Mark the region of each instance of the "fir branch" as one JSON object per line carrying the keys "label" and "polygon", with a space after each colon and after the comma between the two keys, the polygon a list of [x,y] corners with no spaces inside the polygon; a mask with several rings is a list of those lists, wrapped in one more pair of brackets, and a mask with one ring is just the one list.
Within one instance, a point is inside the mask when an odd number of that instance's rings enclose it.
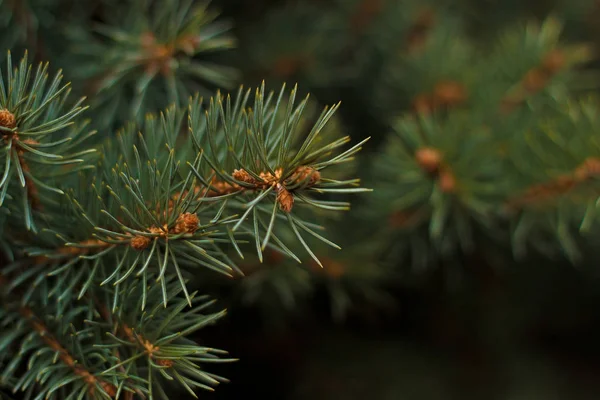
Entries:
{"label": "fir branch", "polygon": [[[308,97],[295,104],[297,87],[290,92],[285,103],[285,84],[277,94],[266,92],[264,83],[255,92],[254,107],[248,110],[250,91],[239,90],[235,99],[218,94],[211,102],[205,120],[201,116],[199,99],[193,99],[190,108],[188,123],[194,146],[200,152],[210,168],[206,173],[211,173],[212,179],[206,179],[201,171],[193,169],[197,178],[203,182],[214,181],[214,177],[218,177],[217,184],[229,192],[235,190],[237,202],[230,202],[231,206],[239,209],[242,213],[233,228],[236,232],[250,218],[257,220],[249,230],[258,242],[263,234],[258,230],[262,226],[266,227],[262,244],[256,247],[260,258],[276,223],[280,221],[291,221],[284,216],[292,210],[295,200],[299,199],[308,207],[330,209],[330,201],[311,201],[311,193],[355,193],[369,190],[357,187],[358,181],[339,181],[327,179],[322,171],[335,165],[350,162],[366,140],[345,151],[338,152],[340,147],[350,140],[346,137],[327,143],[322,133],[339,106],[326,107],[305,134],[298,128],[303,120],[303,114],[308,103]],[[238,199],[251,190],[253,195],[249,201],[240,204]],[[262,212],[267,201],[280,207],[268,207],[268,211]],[[200,202],[213,201],[205,196]],[[331,184],[339,184],[338,188],[332,189]],[[285,215],[277,215],[280,209]],[[268,219],[262,220],[265,213]]]}
{"label": "fir branch", "polygon": [[112,127],[118,122],[133,120],[141,122],[147,112],[156,112],[172,104],[183,105],[191,92],[201,91],[205,94],[211,92],[210,87],[229,87],[237,75],[234,69],[209,63],[208,54],[232,48],[236,42],[227,32],[230,28],[226,23],[216,20],[219,14],[209,9],[207,3],[197,3],[187,0],[137,0],[130,4],[120,4],[116,6],[120,11],[111,13],[95,31],[101,35],[100,41],[87,30],[75,30],[70,34],[76,45],[75,53],[81,56],[81,73],[76,75],[76,80],[91,89],[94,107],[103,118],[97,123]]}
{"label": "fir branch", "polygon": [[[272,187],[277,196],[276,198],[282,212],[291,212],[294,202],[294,190],[309,189],[319,183],[321,175],[319,171],[309,166],[300,166],[285,180],[281,183],[282,168],[277,168],[274,174],[266,171],[260,172],[257,179],[244,169],[236,169],[230,174],[234,181],[221,181],[217,179],[215,175],[211,184],[204,188],[197,186],[194,189],[194,197],[201,202],[203,198],[207,198],[222,196],[230,194],[242,194],[245,192],[262,191]],[[173,197],[174,202],[178,200],[182,197],[188,196],[188,191],[183,193],[176,193]]]}
{"label": "fir branch", "polygon": [[148,378],[144,384],[132,384],[136,391],[146,393],[152,398],[164,392],[163,384],[178,382],[196,398],[192,388],[210,390],[219,383],[228,380],[202,370],[199,363],[206,362],[228,362],[236,360],[218,358],[226,353],[219,350],[201,347],[184,337],[224,316],[224,312],[212,314],[203,314],[205,310],[214,303],[203,296],[196,298],[193,293],[194,303],[193,307],[189,309],[186,299],[179,296],[183,290],[175,278],[167,280],[166,289],[169,305],[165,308],[162,303],[160,293],[161,289],[155,286],[148,289],[149,309],[151,313],[142,313],[139,306],[140,294],[144,289],[137,284],[129,287],[122,302],[123,308],[113,313],[101,302],[97,302],[102,318],[111,325],[113,334],[108,337],[119,346],[108,345],[117,350],[114,366],[102,373],[106,376],[117,374],[116,370],[125,370],[124,377],[140,374],[147,374]]}
{"label": "fir branch", "polygon": [[[10,51],[7,58],[7,67],[0,78],[0,163],[3,167],[0,183],[0,205],[4,205],[8,197],[15,199],[21,197],[23,201],[21,217],[26,228],[35,231],[34,211],[42,211],[42,199],[51,200],[50,193],[62,195],[62,191],[57,183],[63,165],[71,165],[83,164],[94,149],[81,150],[77,147],[94,132],[87,135],[83,132],[85,124],[73,127],[69,132],[71,136],[64,137],[65,130],[86,107],[81,106],[82,99],[69,107],[67,102],[69,93],[68,85],[61,86],[62,75],[58,73],[52,81],[48,81],[48,64],[40,64],[32,75],[32,67],[28,64],[27,53],[20,61],[17,67],[13,69]],[[11,189],[14,180],[18,181],[21,188],[20,192],[14,193]],[[52,148],[51,153],[45,149]],[[40,195],[42,189],[46,194]]]}
{"label": "fir branch", "polygon": [[[328,244],[327,240],[296,215],[286,218],[292,213],[296,214],[296,204],[315,209],[347,210],[348,204],[313,198],[315,194],[363,192],[358,180],[337,181],[323,175],[328,167],[351,161],[364,141],[336,155],[337,149],[348,142],[348,137],[323,145],[319,135],[336,109],[325,109],[303,139],[297,130],[306,102],[294,107],[292,96],[284,114],[282,108],[283,88],[275,107],[270,106],[272,95],[266,96],[264,86],[256,92],[254,112],[244,105],[246,96],[237,96],[235,106],[221,97],[214,99],[204,120],[199,119],[202,108],[197,98],[191,100],[188,112],[188,135],[181,136],[183,115],[177,108],[170,108],[158,118],[149,114],[139,135],[135,135],[135,126],[131,125],[105,144],[97,172],[91,172],[93,193],[84,184],[76,191],[70,190],[67,195],[69,207],[63,222],[39,238],[47,244],[25,250],[29,257],[47,256],[43,260],[52,275],[70,276],[68,283],[82,282],[119,285],[132,277],[155,276],[158,284],[164,287],[169,272],[175,272],[190,303],[184,276],[193,268],[203,266],[229,276],[237,268],[220,247],[237,240],[229,232],[253,237],[259,257],[273,239],[281,249],[286,248],[278,237],[280,226],[287,223],[308,253],[312,254],[301,230]],[[253,124],[252,137],[240,127]],[[81,263],[87,264],[80,274],[72,269]],[[217,137],[227,143],[226,147],[218,146]],[[72,230],[73,224],[81,227],[77,233]],[[104,265],[111,265],[104,274]]]}
{"label": "fir branch", "polygon": [[66,365],[73,370],[74,374],[80,377],[88,385],[91,396],[98,386],[110,397],[115,397],[116,393],[116,387],[108,382],[98,378],[87,370],[84,366],[78,364],[72,356],[51,334],[43,323],[33,312],[29,307],[22,307],[18,310],[22,316],[28,320],[32,328],[39,336],[42,341],[50,348],[57,353],[60,360]]}
{"label": "fir branch", "polygon": [[[16,371],[19,363],[26,354],[34,350],[29,359],[30,366],[20,379],[13,384],[13,390],[26,389],[34,383],[34,377],[40,384],[39,395],[51,399],[70,385],[72,391],[81,393],[82,398],[86,393],[92,398],[114,398],[116,394],[116,388],[114,384],[100,377],[86,366],[90,364],[85,360],[78,360],[55,335],[60,331],[52,330],[47,326],[43,319],[39,317],[27,303],[31,297],[30,294],[17,293],[14,289],[12,282],[3,273],[0,277],[0,286],[2,290],[2,307],[0,311],[0,316],[4,319],[3,324],[12,321],[15,329],[9,333],[3,333],[0,339],[2,353],[8,354],[11,343],[19,337],[24,336],[22,343],[27,343],[7,366],[0,377],[0,381],[9,379]],[[57,370],[51,379],[48,373],[50,365],[55,364],[59,359],[63,367],[71,373],[67,374]],[[81,312],[77,308],[58,318],[68,320],[67,325],[73,327],[74,317]],[[45,352],[40,346],[46,348],[54,356],[50,357],[39,357]],[[33,369],[30,364],[37,358],[38,363]],[[34,338],[40,342],[37,346],[34,342]],[[77,336],[77,332],[73,332],[73,336]],[[86,357],[82,353],[79,357]],[[46,310],[45,315],[50,315]]]}

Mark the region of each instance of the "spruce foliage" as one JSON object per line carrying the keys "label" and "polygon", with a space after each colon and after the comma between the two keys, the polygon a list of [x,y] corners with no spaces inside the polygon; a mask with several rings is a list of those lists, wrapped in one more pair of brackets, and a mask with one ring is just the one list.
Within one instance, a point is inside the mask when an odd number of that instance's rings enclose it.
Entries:
{"label": "spruce foliage", "polygon": [[[212,372],[213,364],[236,361],[236,355],[201,342],[202,328],[222,322],[233,299],[259,306],[269,323],[284,320],[319,291],[326,294],[330,315],[340,322],[355,305],[387,306],[393,291],[442,264],[451,273],[464,268],[463,259],[476,255],[490,265],[512,265],[529,256],[586,263],[586,249],[596,241],[600,167],[599,118],[593,43],[580,43],[586,15],[594,10],[593,1],[556,1],[530,15],[515,4],[512,19],[499,12],[498,2],[481,2],[346,0],[305,2],[281,1],[263,9],[250,2],[236,2],[237,26],[221,16],[211,3],[191,0],[93,0],[85,7],[77,0],[0,0],[0,46],[6,49],[0,79],[0,389],[30,399],[174,399],[182,392],[197,397],[228,379]],[[225,287],[232,298],[213,296]]]}

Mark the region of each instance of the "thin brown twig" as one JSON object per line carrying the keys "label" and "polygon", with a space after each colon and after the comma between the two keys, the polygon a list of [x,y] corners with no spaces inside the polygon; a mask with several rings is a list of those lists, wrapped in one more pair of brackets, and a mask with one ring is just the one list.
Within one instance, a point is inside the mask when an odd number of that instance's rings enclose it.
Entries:
{"label": "thin brown twig", "polygon": [[539,204],[565,194],[595,178],[600,177],[600,158],[591,157],[586,160],[570,173],[562,175],[550,181],[534,185],[527,188],[524,192],[513,197],[507,201],[506,206],[509,210],[518,210],[530,205]]}

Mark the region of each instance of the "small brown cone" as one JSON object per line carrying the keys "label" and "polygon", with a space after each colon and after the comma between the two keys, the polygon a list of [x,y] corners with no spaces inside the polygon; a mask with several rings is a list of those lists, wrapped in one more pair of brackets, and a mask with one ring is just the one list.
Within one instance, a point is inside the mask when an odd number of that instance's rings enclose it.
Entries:
{"label": "small brown cone", "polygon": [[544,88],[548,80],[548,77],[544,71],[540,69],[536,68],[529,71],[524,77],[522,81],[522,85],[525,90],[529,92],[536,92]]}
{"label": "small brown cone", "polygon": [[251,183],[256,183],[256,181],[246,170],[242,169],[237,169],[232,173],[232,177],[237,180],[242,182]]}
{"label": "small brown cone", "polygon": [[585,165],[590,175],[600,175],[600,159],[592,157],[590,158],[589,158],[585,161]]}
{"label": "small brown cone", "polygon": [[437,172],[441,164],[442,160],[442,156],[439,150],[433,148],[426,147],[416,150],[415,157],[417,162],[421,168],[427,172],[432,174]]}
{"label": "small brown cone", "polygon": [[0,111],[0,126],[11,129],[15,127],[16,125],[16,119],[13,113],[5,109],[1,110]]}
{"label": "small brown cone", "polygon": [[169,368],[173,366],[173,361],[168,359],[159,359],[158,361],[157,359],[157,364],[161,366]]}
{"label": "small brown cone", "polygon": [[566,58],[564,52],[558,49],[554,49],[547,53],[542,62],[542,68],[547,72],[552,75],[554,75],[560,71],[566,64]]}
{"label": "small brown cone", "polygon": [[148,247],[151,241],[151,239],[145,236],[136,236],[131,239],[130,244],[132,248],[139,251],[143,250]]}
{"label": "small brown cone", "polygon": [[180,233],[185,232],[190,233],[194,233],[198,228],[200,221],[197,215],[192,213],[183,213],[177,218],[175,229],[175,233]]}
{"label": "small brown cone", "polygon": [[311,186],[319,182],[321,178],[320,172],[312,167],[308,166],[301,166],[297,168],[293,177],[293,180],[299,183],[307,181],[305,184]]}
{"label": "small brown cone", "polygon": [[445,169],[440,172],[439,181],[439,185],[442,192],[447,193],[453,193],[456,188],[456,180],[454,174],[449,170]]}
{"label": "small brown cone", "polygon": [[592,157],[590,157],[583,162],[575,171],[575,179],[579,181],[585,180],[591,177],[596,175],[600,175],[600,159]]}
{"label": "small brown cone", "polygon": [[293,194],[288,191],[285,187],[279,185],[277,191],[278,189],[277,196],[277,201],[279,204],[281,210],[288,213],[292,210],[294,202]]}
{"label": "small brown cone", "polygon": [[451,106],[460,104],[467,100],[467,93],[465,87],[461,83],[453,81],[442,81],[437,84],[434,89],[434,98],[436,103],[446,106]]}

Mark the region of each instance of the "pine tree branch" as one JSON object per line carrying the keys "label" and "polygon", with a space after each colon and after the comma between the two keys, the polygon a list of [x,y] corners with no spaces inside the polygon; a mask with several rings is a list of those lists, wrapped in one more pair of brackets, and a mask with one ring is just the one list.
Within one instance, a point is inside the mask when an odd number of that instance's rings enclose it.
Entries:
{"label": "pine tree branch", "polygon": [[187,300],[178,296],[183,290],[177,279],[171,276],[167,279],[166,290],[169,301],[166,307],[161,302],[160,288],[154,286],[148,288],[148,297],[150,304],[146,304],[148,311],[140,310],[140,285],[134,284],[127,289],[122,301],[123,307],[118,310],[111,310],[101,301],[95,301],[103,320],[111,326],[112,333],[110,337],[117,346],[109,344],[115,355],[112,367],[102,373],[107,376],[119,370],[127,372],[119,374],[124,378],[144,373],[149,375],[144,385],[133,383],[129,386],[137,392],[141,392],[155,395],[162,392],[162,378],[172,382],[177,381],[189,391],[191,387],[211,390],[214,385],[228,380],[202,370],[198,362],[224,362],[235,361],[228,359],[220,359],[219,355],[227,354],[218,350],[199,346],[185,337],[208,324],[213,323],[224,315],[224,311],[206,315],[201,312],[211,305],[212,301],[206,303],[206,297],[195,297],[196,293],[191,294],[193,301],[193,308],[188,308]]}
{"label": "pine tree branch", "polygon": [[[283,168],[275,168],[275,175],[267,171],[261,172],[256,178],[247,171],[243,169],[236,169],[231,173],[231,177],[236,181],[233,182],[218,180],[215,174],[209,187],[202,188],[197,185],[194,189],[194,196],[199,200],[205,197],[214,197],[232,194],[242,194],[246,192],[262,191],[272,187],[277,194],[277,201],[281,209],[285,212],[290,212],[294,203],[294,190],[309,189],[316,185],[320,180],[320,172],[312,167],[306,166],[299,166],[286,180],[282,179]],[[176,201],[183,197],[188,197],[188,192],[178,193],[173,196],[173,201]]]}
{"label": "pine tree branch", "polygon": [[116,393],[116,387],[109,382],[99,379],[87,370],[72,357],[69,353],[52,335],[43,323],[33,312],[29,307],[22,307],[18,310],[22,316],[27,319],[32,327],[44,343],[54,351],[58,353],[59,359],[65,364],[88,385],[90,394],[93,396],[95,390],[98,385],[111,397],[115,397]]}
{"label": "pine tree branch", "polygon": [[[40,317],[36,315],[32,308],[24,304],[23,299],[10,300],[5,297],[7,293],[4,293],[3,306],[6,310],[15,309],[20,316],[28,323],[41,341],[50,349],[56,353],[59,360],[72,371],[74,375],[84,382],[88,389],[88,393],[95,398],[94,394],[98,388],[105,394],[112,398],[116,397],[116,387],[111,383],[97,376],[89,370],[72,355],[58,340]],[[4,274],[0,274],[0,288],[10,289],[10,281]],[[12,290],[12,294],[19,296],[21,295]],[[55,390],[48,388],[48,394]]]}
{"label": "pine tree branch", "polygon": [[[132,330],[125,324],[119,324],[114,320],[113,315],[105,305],[101,303],[97,297],[93,296],[93,300],[100,314],[105,321],[110,324],[114,324],[113,332],[118,333],[124,333],[127,339],[129,339],[133,344],[132,337],[128,334]],[[142,399],[145,399],[146,397],[142,391],[134,385],[130,385],[134,388],[135,393]],[[133,392],[125,392],[126,400],[133,400]],[[122,359],[118,348],[114,348],[114,354],[117,359]],[[123,375],[127,375],[127,372],[122,364],[119,369]]]}
{"label": "pine tree branch", "polygon": [[17,132],[12,130],[16,129],[16,115],[5,109],[0,111],[0,126],[10,131],[3,133],[3,140],[10,149],[10,154],[5,155],[8,158],[16,158],[19,164],[27,196],[34,210],[42,210],[42,206],[40,201],[38,189],[31,178],[31,170],[23,155],[29,150],[24,146],[40,144],[35,140],[29,137],[21,142]]}
{"label": "pine tree branch", "polygon": [[91,90],[90,95],[94,107],[104,118],[96,123],[106,127],[118,126],[129,120],[141,122],[147,112],[156,112],[172,104],[183,105],[191,93],[201,91],[206,94],[212,92],[211,87],[229,87],[238,75],[235,70],[222,65],[213,65],[207,60],[208,54],[228,49],[235,46],[235,40],[227,33],[229,26],[216,18],[219,14],[207,8],[207,3],[195,3],[179,0],[160,1],[156,0],[117,4],[103,20],[103,24],[92,29],[102,36],[102,41],[88,29],[74,29],[70,36],[75,44],[75,50],[82,72],[75,77],[79,84]]}
{"label": "pine tree branch", "polygon": [[502,114],[506,114],[521,106],[529,97],[538,93],[546,87],[554,76],[558,74],[567,67],[569,61],[567,55],[563,49],[554,48],[548,52],[542,59],[540,65],[532,68],[524,75],[522,79],[502,100],[500,110]]}

